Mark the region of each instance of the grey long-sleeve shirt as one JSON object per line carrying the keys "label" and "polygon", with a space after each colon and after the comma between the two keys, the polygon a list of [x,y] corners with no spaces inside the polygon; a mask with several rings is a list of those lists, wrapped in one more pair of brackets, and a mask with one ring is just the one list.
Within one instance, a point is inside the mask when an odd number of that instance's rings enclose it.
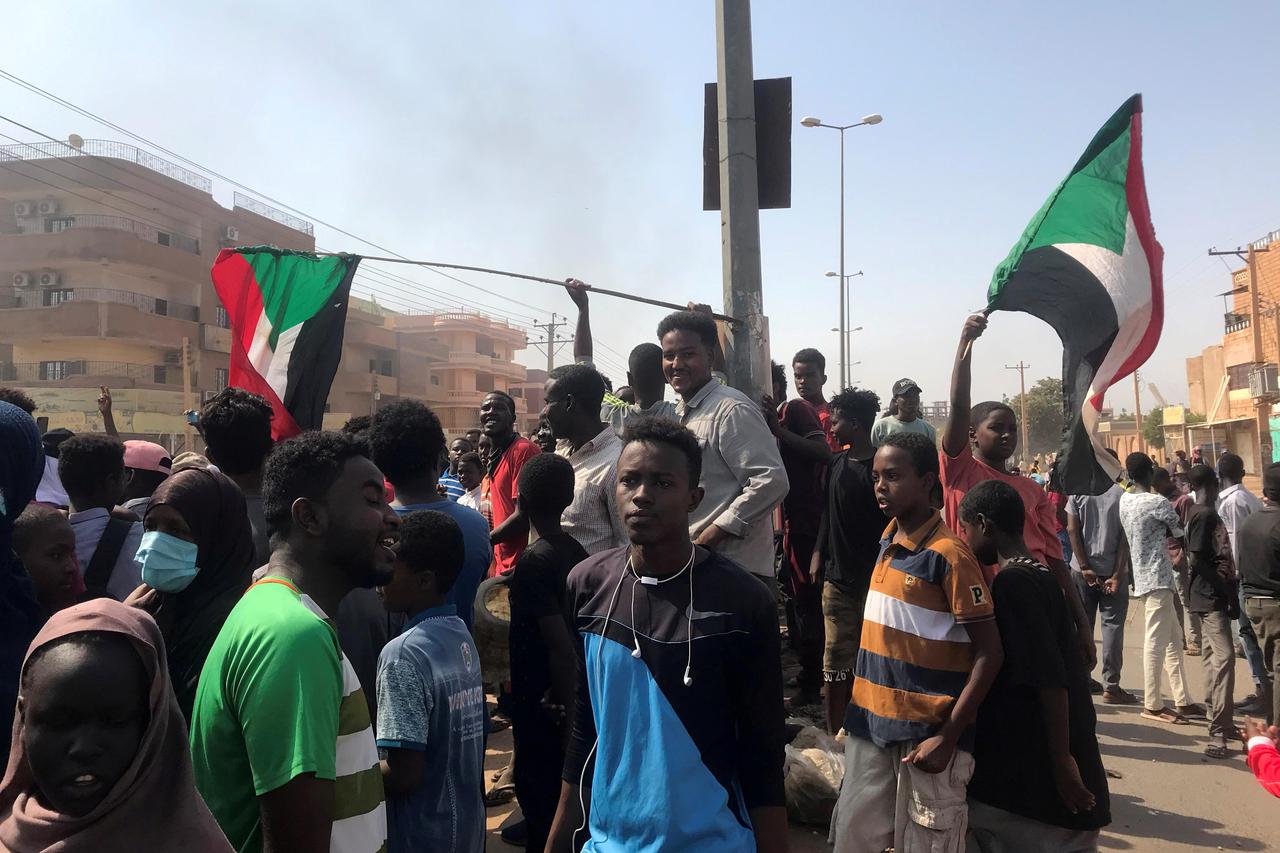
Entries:
{"label": "grey long-sleeve shirt", "polygon": [[737,390],[712,379],[690,399],[677,401],[676,411],[681,423],[696,435],[702,448],[702,486],[705,492],[704,500],[690,517],[690,533],[695,539],[713,522],[732,536],[716,549],[757,576],[772,578],[774,560],[772,511],[788,493],[789,485],[776,441],[765,422],[759,405]]}

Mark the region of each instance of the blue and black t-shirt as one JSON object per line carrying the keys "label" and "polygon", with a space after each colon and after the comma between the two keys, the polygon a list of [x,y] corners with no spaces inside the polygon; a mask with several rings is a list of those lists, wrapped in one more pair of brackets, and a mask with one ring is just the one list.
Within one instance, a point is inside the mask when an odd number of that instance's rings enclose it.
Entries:
{"label": "blue and black t-shirt", "polygon": [[[628,568],[626,547],[598,553],[577,566],[568,579],[568,605],[580,642],[580,675],[576,718],[563,779],[582,788],[591,801],[587,851],[698,851],[702,853],[755,850],[748,810],[783,805],[784,720],[777,609],[769,588],[735,563],[714,553],[699,551],[701,559],[692,568],[692,657],[689,665],[690,577],[684,573],[660,583],[635,576]],[[691,684],[685,685],[686,666],[690,666]]]}

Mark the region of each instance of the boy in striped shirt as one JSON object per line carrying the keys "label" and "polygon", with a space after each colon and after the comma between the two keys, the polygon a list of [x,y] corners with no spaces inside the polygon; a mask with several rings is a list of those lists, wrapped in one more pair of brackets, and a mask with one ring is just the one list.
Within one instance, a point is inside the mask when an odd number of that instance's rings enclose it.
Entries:
{"label": "boy in striped shirt", "polygon": [[887,437],[875,456],[872,474],[878,505],[890,519],[868,590],[851,704],[846,712],[846,773],[832,821],[831,840],[837,853],[880,853],[891,846],[898,853],[962,849],[967,826],[966,787],[973,770],[971,725],[1001,665],[1003,657],[990,594],[977,561],[966,545],[947,527],[930,500],[939,474],[936,446],[923,434],[901,433]]}

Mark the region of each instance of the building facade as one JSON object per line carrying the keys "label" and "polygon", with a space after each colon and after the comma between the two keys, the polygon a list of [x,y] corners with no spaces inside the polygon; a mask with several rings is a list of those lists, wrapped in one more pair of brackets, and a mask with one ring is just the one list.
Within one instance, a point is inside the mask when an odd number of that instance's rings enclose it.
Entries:
{"label": "building facade", "polygon": [[[315,250],[312,224],[237,192],[229,209],[215,201],[210,179],[129,144],[87,139],[77,150],[59,142],[0,147],[0,320],[0,384],[24,389],[36,400],[43,427],[95,431],[103,429],[96,401],[100,385],[111,388],[115,419],[122,436],[155,439],[174,450],[183,439],[184,412],[228,385],[229,321],[211,284],[209,269],[222,247],[265,244],[305,251]],[[403,396],[424,400],[438,410],[448,430],[458,433],[477,422],[479,400],[485,390],[504,389],[524,379],[524,368],[511,360],[526,344],[524,332],[477,314],[402,314],[353,298],[347,321],[342,361],[330,395],[326,426]]]}
{"label": "building facade", "polygon": [[1257,474],[1274,459],[1280,439],[1280,424],[1276,422],[1275,410],[1280,398],[1276,377],[1280,356],[1280,231],[1274,231],[1249,245],[1244,266],[1232,272],[1230,289],[1220,295],[1228,300],[1229,308],[1224,315],[1224,332],[1220,343],[1208,347],[1186,361],[1189,409],[1205,415],[1205,422],[1186,426],[1187,449],[1202,447],[1208,460],[1227,450],[1242,456],[1248,473]]}

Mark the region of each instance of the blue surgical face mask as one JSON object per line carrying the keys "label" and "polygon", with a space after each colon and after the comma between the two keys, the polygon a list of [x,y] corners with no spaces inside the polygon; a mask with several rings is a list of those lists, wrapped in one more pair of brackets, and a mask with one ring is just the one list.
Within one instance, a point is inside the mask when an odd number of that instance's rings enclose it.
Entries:
{"label": "blue surgical face mask", "polygon": [[141,565],[142,580],[149,586],[162,592],[174,593],[183,591],[195,577],[198,571],[196,564],[198,549],[197,545],[160,531],[147,531],[143,536],[135,558]]}

